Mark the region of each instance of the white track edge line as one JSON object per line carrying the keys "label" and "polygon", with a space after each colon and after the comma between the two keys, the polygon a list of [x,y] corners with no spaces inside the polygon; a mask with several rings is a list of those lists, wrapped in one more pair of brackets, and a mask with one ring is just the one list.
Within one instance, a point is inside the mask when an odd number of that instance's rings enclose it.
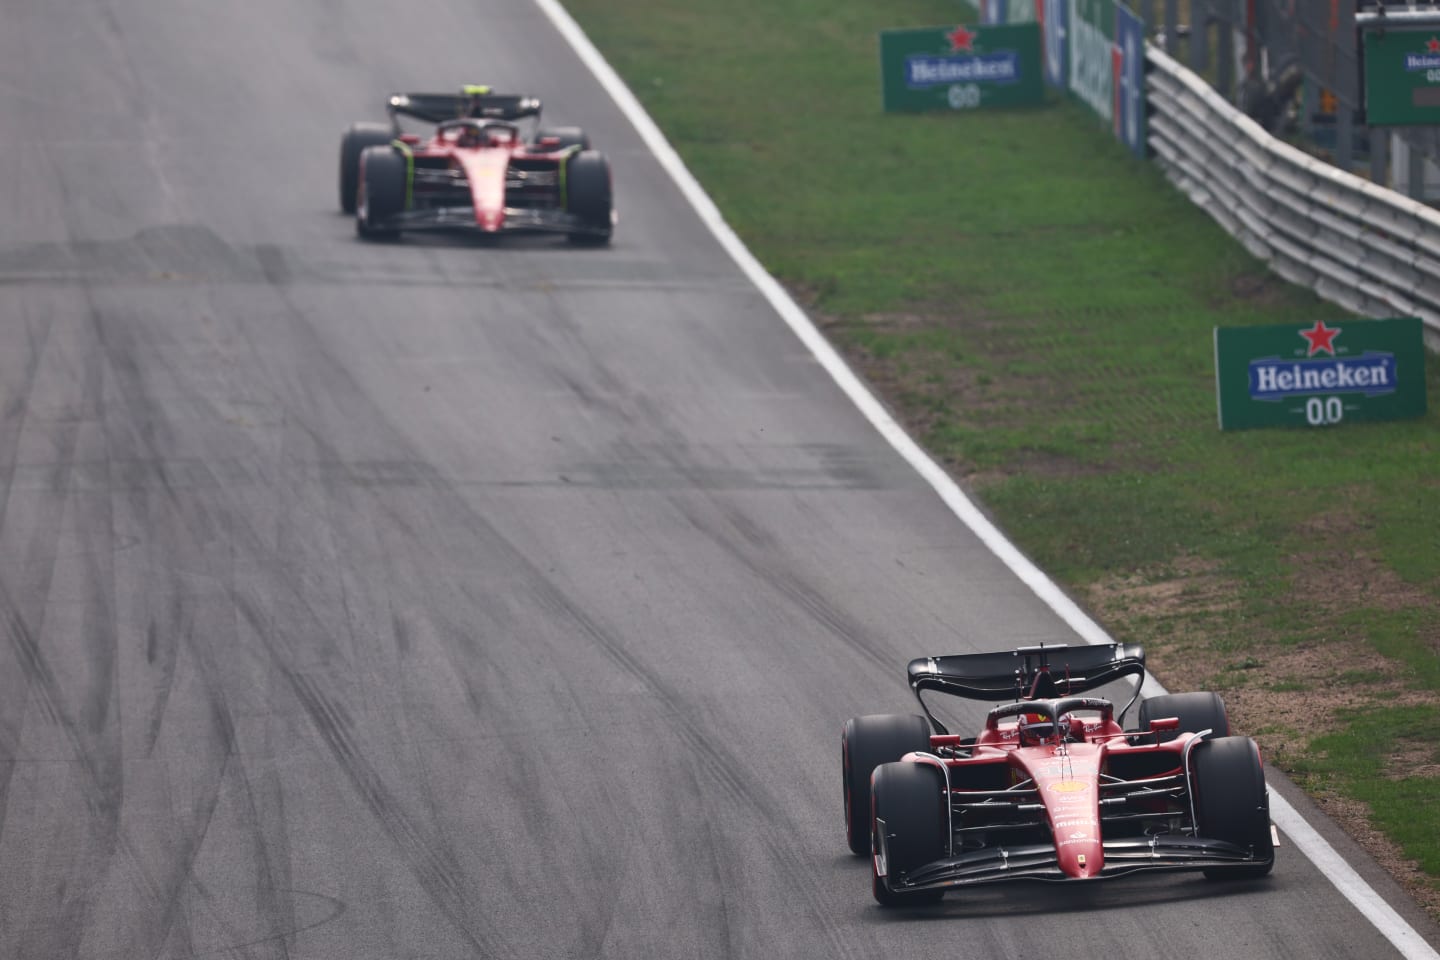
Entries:
{"label": "white track edge line", "polygon": [[[534,0],[629,120],[652,153],[730,256],[858,409],[905,460],[912,466],[982,543],[1087,643],[1101,644],[1115,641],[997,529],[966,495],[954,480],[912,439],[848,366],[800,307],[742,243],[630,89],[557,0]],[[1271,812],[1273,821],[1350,903],[1408,960],[1440,960],[1440,955],[1407,923],[1283,797],[1271,791]],[[1167,691],[1148,674],[1144,687],[1150,697]]]}

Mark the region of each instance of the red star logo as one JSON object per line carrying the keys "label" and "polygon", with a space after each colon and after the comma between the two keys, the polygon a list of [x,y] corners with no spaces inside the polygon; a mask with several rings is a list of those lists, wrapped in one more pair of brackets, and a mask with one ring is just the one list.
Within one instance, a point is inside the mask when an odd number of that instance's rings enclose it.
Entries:
{"label": "red star logo", "polygon": [[951,52],[963,51],[968,52],[973,52],[973,43],[976,36],[975,32],[971,31],[964,25],[960,25],[946,36],[951,45]]}
{"label": "red star logo", "polygon": [[1322,320],[1317,320],[1313,328],[1299,331],[1298,335],[1308,341],[1307,357],[1313,356],[1318,352],[1328,352],[1331,356],[1335,356],[1335,351],[1332,340],[1341,332],[1343,328],[1328,328]]}
{"label": "red star logo", "polygon": [[1440,39],[1433,36],[1426,42],[1427,52],[1433,54],[1440,54]]}

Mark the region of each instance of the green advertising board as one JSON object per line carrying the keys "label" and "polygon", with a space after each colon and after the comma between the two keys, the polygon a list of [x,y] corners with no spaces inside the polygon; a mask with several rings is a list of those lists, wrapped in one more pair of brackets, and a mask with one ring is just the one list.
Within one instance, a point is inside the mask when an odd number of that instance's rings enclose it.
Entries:
{"label": "green advertising board", "polygon": [[1422,325],[1418,317],[1377,320],[1343,320],[1331,325],[1320,319],[1309,325],[1294,324],[1214,329],[1218,416],[1221,430],[1276,426],[1326,426],[1347,422],[1384,420],[1423,416],[1426,411]]}
{"label": "green advertising board", "polygon": [[1115,55],[1114,37],[1115,7],[1113,0],[1069,0],[1069,21],[1068,26],[1070,90],[1108,124],[1113,122],[1114,109]]}
{"label": "green advertising board", "polygon": [[1383,31],[1368,30],[1364,32],[1364,70],[1366,123],[1371,126],[1440,125],[1440,33],[1434,30],[1387,29]]}
{"label": "green advertising board", "polygon": [[885,111],[966,110],[981,108],[1039,105],[1044,101],[1043,71],[1039,24],[1030,24],[958,26],[882,31],[880,41],[883,107]]}

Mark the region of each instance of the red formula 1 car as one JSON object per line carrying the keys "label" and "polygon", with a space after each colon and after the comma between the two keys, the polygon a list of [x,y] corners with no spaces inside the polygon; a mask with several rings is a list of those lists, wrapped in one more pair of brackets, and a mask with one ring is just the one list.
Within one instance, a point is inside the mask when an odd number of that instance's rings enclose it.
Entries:
{"label": "red formula 1 car", "polygon": [[[610,241],[614,223],[611,176],[606,156],[590,148],[587,135],[578,127],[539,128],[541,102],[535,98],[492,93],[488,87],[471,86],[456,94],[395,94],[388,99],[389,124],[357,123],[348,128],[341,141],[339,181],[341,209],[356,216],[357,233],[364,238],[393,238],[403,231],[460,230],[491,234],[509,231],[548,231],[566,234],[573,242],[602,244]],[[428,139],[403,132],[398,119],[405,116],[436,124]]]}
{"label": "red formula 1 car", "polygon": [[[955,887],[1009,880],[1081,881],[1147,870],[1200,870],[1215,880],[1263,876],[1274,866],[1274,838],[1268,812],[1268,794],[1258,748],[1250,738],[1230,735],[1223,701],[1213,693],[1164,694],[1141,702],[1138,730],[1123,730],[1110,700],[1079,695],[1126,676],[1136,678],[1136,691],[1120,717],[1136,702],[1145,671],[1143,649],[1133,645],[1037,646],[1007,652],[920,658],[908,664],[908,676],[925,716],[873,715],[847,720],[842,738],[845,808],[849,845],[854,854],[871,856],[873,896],[884,906],[933,902]],[[977,737],[952,736],[935,714],[935,693],[1002,703],[990,711]]]}

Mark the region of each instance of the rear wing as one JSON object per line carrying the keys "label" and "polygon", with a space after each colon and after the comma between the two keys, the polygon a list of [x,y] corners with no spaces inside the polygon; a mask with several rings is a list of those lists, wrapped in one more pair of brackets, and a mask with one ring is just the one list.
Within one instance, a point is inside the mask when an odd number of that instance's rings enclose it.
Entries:
{"label": "rear wing", "polygon": [[540,116],[542,104],[538,98],[509,94],[485,93],[396,93],[389,98],[387,108],[391,117],[408,116],[425,122],[438,123],[448,120],[463,118],[514,120]]}
{"label": "rear wing", "polygon": [[917,696],[928,690],[970,699],[990,701],[1043,699],[1080,694],[1127,676],[1143,679],[1145,672],[1145,655],[1140,645],[1117,644],[1070,646],[1064,644],[1024,647],[1008,652],[969,654],[912,659],[907,668],[909,683]]}

